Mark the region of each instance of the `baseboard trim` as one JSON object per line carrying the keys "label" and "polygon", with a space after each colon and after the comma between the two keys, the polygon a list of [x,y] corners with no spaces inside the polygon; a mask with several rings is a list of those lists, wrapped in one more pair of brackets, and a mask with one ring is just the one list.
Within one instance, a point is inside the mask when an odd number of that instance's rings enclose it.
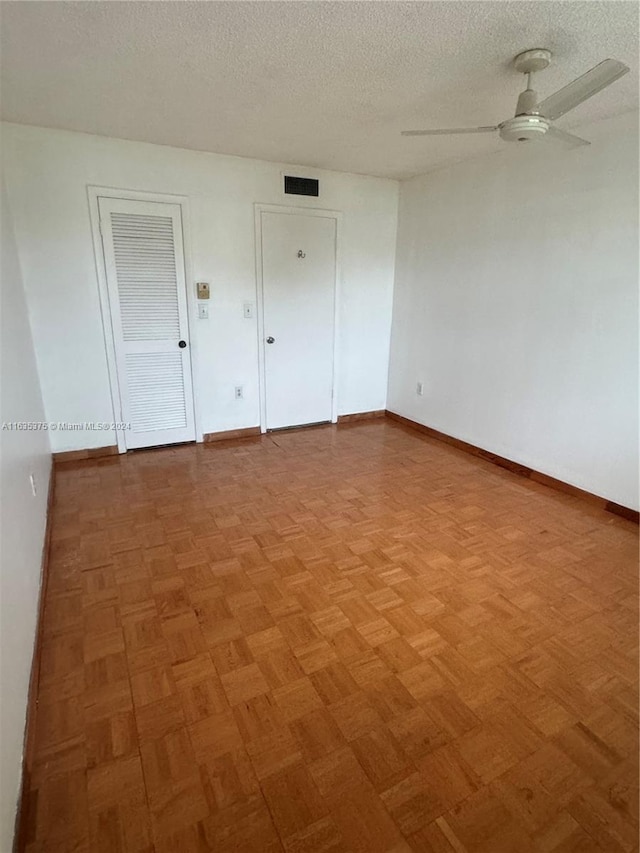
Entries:
{"label": "baseboard trim", "polygon": [[606,502],[605,509],[609,512],[615,514],[636,524],[640,524],[640,512],[611,501]]}
{"label": "baseboard trim", "polygon": [[261,434],[261,430],[259,426],[218,432],[206,433],[203,436],[204,443],[211,443],[221,441],[242,439],[260,436]]}
{"label": "baseboard trim", "polygon": [[387,411],[383,410],[372,410],[374,411],[360,412],[356,413],[339,415],[337,419],[338,425],[381,418],[385,417]]}
{"label": "baseboard trim", "polygon": [[37,622],[28,693],[23,751],[21,784],[17,810],[14,837],[14,852],[25,850],[27,843],[27,837],[29,812],[30,782],[35,742],[43,637],[44,613],[49,576],[49,563],[53,510],[55,494],[55,466],[52,459],[47,500],[45,532],[42,554]]}
{"label": "baseboard trim", "polygon": [[387,417],[407,427],[475,456],[483,459],[519,475],[559,491],[590,502],[611,513],[615,514],[635,523],[639,524],[639,512],[613,502],[560,480],[466,442],[388,410],[385,411]]}
{"label": "baseboard trim", "polygon": [[85,460],[106,457],[116,455],[119,453],[117,445],[111,445],[107,446],[80,450],[59,452],[53,453],[53,460],[55,464],[65,462]]}

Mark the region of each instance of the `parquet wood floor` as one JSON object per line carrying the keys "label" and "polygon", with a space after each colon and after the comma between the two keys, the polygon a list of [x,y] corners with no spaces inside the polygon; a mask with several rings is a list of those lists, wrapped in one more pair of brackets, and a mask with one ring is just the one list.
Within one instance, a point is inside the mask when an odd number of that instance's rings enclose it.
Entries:
{"label": "parquet wood floor", "polygon": [[225,444],[177,447],[58,467],[35,754],[29,801],[27,851],[131,853],[407,853],[637,851],[638,807],[637,780],[637,529],[631,523],[380,419],[369,423],[295,431]]}

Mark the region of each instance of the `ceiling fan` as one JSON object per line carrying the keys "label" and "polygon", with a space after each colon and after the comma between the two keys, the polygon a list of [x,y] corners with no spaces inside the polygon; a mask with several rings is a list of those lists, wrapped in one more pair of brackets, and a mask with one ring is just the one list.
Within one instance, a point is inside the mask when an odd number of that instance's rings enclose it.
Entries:
{"label": "ceiling fan", "polygon": [[523,142],[546,138],[561,140],[576,146],[589,145],[588,141],[555,127],[552,122],[614,82],[628,72],[629,68],[622,62],[612,59],[606,59],[584,74],[553,94],[540,101],[536,92],[531,87],[532,75],[548,67],[551,61],[551,52],[546,49],[531,49],[518,54],[513,62],[515,69],[527,77],[526,88],[519,96],[514,117],[506,120],[495,126],[425,130],[407,130],[400,132],[405,136],[419,136],[498,132],[502,140],[510,142]]}

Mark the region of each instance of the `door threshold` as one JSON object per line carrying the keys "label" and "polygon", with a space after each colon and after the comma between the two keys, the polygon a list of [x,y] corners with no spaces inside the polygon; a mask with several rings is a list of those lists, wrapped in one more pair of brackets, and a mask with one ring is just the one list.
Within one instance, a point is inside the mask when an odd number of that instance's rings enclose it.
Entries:
{"label": "door threshold", "polygon": [[125,451],[126,455],[134,453],[145,452],[162,449],[166,449],[177,448],[196,444],[196,440],[189,440],[191,441],[179,442],[175,442],[166,444],[152,445],[144,447],[128,449]]}
{"label": "door threshold", "polygon": [[309,423],[273,428],[269,428],[266,430],[267,434],[277,432],[290,431],[332,425],[333,421],[329,420],[324,421],[314,422]]}

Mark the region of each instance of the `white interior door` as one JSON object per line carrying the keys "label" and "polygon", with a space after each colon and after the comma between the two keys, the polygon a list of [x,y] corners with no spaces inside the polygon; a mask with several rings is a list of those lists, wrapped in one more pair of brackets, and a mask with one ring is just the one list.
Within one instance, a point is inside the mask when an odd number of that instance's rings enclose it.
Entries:
{"label": "white interior door", "polygon": [[100,228],[102,236],[111,319],[115,350],[122,420],[131,426],[123,431],[127,449],[162,445],[195,440],[195,431],[181,217],[180,205],[110,198],[99,198]]}
{"label": "white interior door", "polygon": [[268,429],[330,421],[332,417],[336,266],[336,219],[331,217],[261,211],[262,268],[266,423]]}

